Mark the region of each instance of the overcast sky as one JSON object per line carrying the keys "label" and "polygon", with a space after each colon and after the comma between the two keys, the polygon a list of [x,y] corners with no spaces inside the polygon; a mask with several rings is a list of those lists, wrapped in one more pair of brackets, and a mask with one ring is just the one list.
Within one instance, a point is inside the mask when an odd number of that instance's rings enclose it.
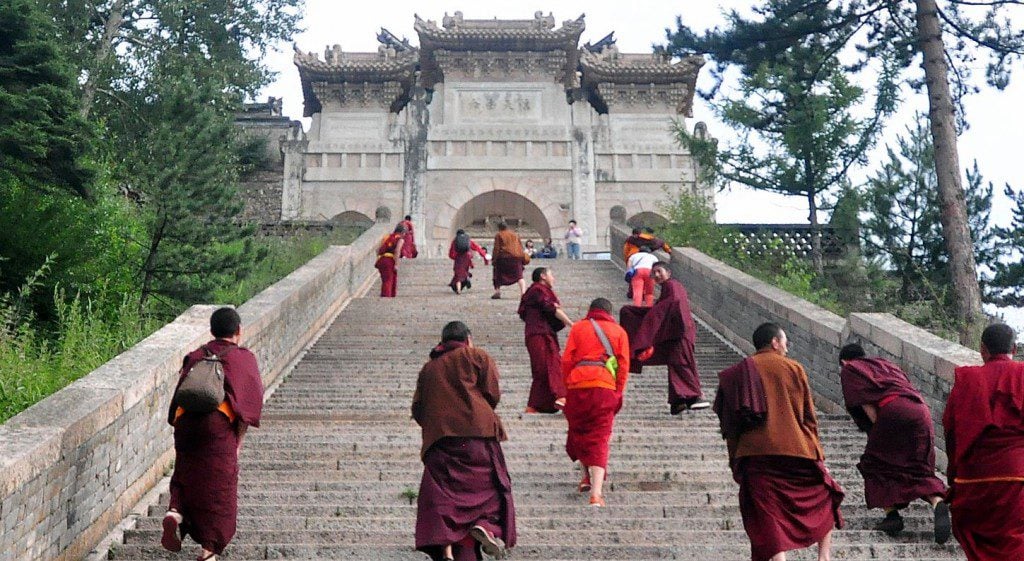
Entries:
{"label": "overcast sky", "polygon": [[[530,19],[535,11],[552,12],[557,23],[586,14],[586,28],[579,43],[594,42],[613,30],[621,52],[650,52],[652,44],[664,42],[666,27],[675,28],[675,18],[680,15],[686,24],[698,30],[723,24],[722,10],[735,7],[743,9],[752,3],[733,0],[668,2],[664,0],[562,0],[534,3],[482,0],[468,2],[428,0],[389,0],[385,2],[339,2],[335,0],[306,0],[305,30],[295,40],[301,50],[322,52],[325,45],[338,43],[346,51],[376,52],[376,33],[382,26],[417,45],[418,39],[413,29],[414,15],[440,22],[446,11],[450,14],[460,9],[468,19]],[[1024,138],[1017,100],[1024,98],[1024,75],[1019,67],[1008,90],[1001,92],[987,88],[967,100],[967,115],[971,128],[960,137],[959,148],[962,168],[977,158],[983,176],[997,185],[996,209],[993,217],[997,223],[1007,223],[1011,217],[1001,193],[1003,184],[1007,182],[1017,188],[1024,187],[1017,174]],[[724,223],[744,222],[763,223],[806,222],[808,214],[803,199],[757,192],[741,187],[717,194],[718,220]],[[293,64],[291,46],[284,46],[283,51],[269,56],[268,63],[280,75],[262,94],[284,97],[284,114],[300,119],[302,98],[298,74]],[[901,131],[914,111],[927,109],[925,95],[908,93],[900,114],[889,127],[888,139]],[[697,121],[708,121],[711,134],[727,142],[734,133],[716,121],[709,107],[697,98],[689,128]],[[697,85],[711,83],[706,66]],[[984,60],[980,60],[975,75],[982,78]]]}

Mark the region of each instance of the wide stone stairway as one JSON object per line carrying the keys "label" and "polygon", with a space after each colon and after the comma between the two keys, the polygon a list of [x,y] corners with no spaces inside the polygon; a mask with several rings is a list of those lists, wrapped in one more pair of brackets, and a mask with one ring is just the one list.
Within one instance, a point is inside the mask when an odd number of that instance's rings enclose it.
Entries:
{"label": "wide stone stairway", "polygon": [[[239,532],[223,559],[414,560],[427,558],[413,549],[415,497],[420,478],[419,431],[409,410],[418,372],[446,322],[459,318],[472,328],[475,343],[493,355],[499,365],[503,393],[499,409],[511,437],[503,447],[510,467],[518,518],[519,546],[510,552],[513,559],[560,560],[749,560],[749,548],[715,415],[709,410],[672,417],[668,413],[664,367],[652,368],[631,378],[624,409],[616,420],[605,509],[591,508],[576,490],[579,474],[564,453],[565,421],[561,415],[522,415],[531,378],[514,287],[507,287],[502,300],[490,300],[490,269],[478,265],[474,289],[458,297],[446,286],[451,273],[449,260],[418,260],[401,264],[398,299],[379,299],[375,285],[365,297],[352,301],[268,400],[261,429],[249,431],[241,458]],[[930,508],[920,500],[905,512],[907,530],[895,539],[870,529],[881,515],[864,507],[861,478],[854,467],[865,440],[846,416],[820,415],[828,467],[848,492],[844,506],[847,528],[834,533],[833,559],[935,560],[964,558],[955,545],[936,546],[932,541]],[[573,262],[553,260],[557,291],[572,319],[581,319],[591,298],[605,295],[618,305],[625,303],[622,273],[608,261]],[[180,554],[167,553],[159,547],[160,523],[168,499],[164,495],[109,554],[112,560],[193,559],[195,545],[189,540]],[[698,337],[697,357],[708,399],[713,397],[716,373],[741,355],[704,327]],[[816,559],[814,548],[790,554],[790,559]]]}

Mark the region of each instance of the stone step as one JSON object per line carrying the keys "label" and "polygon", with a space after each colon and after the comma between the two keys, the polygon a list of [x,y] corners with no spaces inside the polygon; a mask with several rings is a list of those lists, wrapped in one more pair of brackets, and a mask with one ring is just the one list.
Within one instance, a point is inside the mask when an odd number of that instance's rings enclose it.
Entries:
{"label": "stone step", "polygon": [[[223,560],[272,559],[418,561],[425,557],[413,549],[415,495],[422,472],[419,427],[410,420],[409,409],[417,375],[445,322],[463,318],[474,332],[474,341],[496,358],[504,396],[498,409],[511,438],[502,445],[512,476],[520,543],[512,552],[512,559],[556,561],[677,559],[687,561],[749,558],[749,548],[717,418],[710,410],[668,416],[664,367],[650,367],[632,377],[624,408],[616,420],[605,509],[593,509],[575,488],[580,473],[564,454],[566,420],[560,415],[522,415],[531,379],[517,306],[518,289],[507,286],[501,300],[490,300],[490,269],[475,268],[476,288],[456,298],[446,286],[451,274],[450,260],[402,261],[397,299],[377,299],[377,288],[351,302],[278,387],[266,405],[263,425],[248,434],[240,462],[239,531]],[[883,513],[865,508],[862,482],[855,466],[866,441],[847,415],[818,415],[829,469],[847,492],[843,510],[848,526],[834,534],[833,559],[852,561],[875,559],[934,561],[962,558],[957,546],[932,544],[932,509],[920,500],[904,511],[907,531],[894,539],[872,529]],[[556,268],[556,290],[571,317],[581,318],[590,299],[605,295],[618,307],[627,303],[621,271],[606,261],[543,263]],[[159,549],[161,521],[168,498],[165,492],[108,555],[117,560],[183,559],[186,554],[171,554]],[[714,333],[700,327],[696,353],[706,397],[713,398],[717,372],[741,358]],[[818,558],[813,548],[788,554],[789,560],[804,561]]]}

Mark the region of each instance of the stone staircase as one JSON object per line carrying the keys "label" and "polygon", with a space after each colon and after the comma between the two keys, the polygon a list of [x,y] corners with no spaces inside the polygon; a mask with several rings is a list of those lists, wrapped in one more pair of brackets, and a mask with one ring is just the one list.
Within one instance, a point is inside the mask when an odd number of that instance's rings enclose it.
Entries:
{"label": "stone staircase", "polygon": [[[563,560],[749,560],[749,549],[715,416],[709,411],[668,415],[664,368],[652,368],[631,379],[624,408],[615,422],[606,509],[593,509],[575,489],[579,474],[564,454],[565,420],[559,415],[522,415],[531,378],[513,286],[502,300],[490,300],[490,270],[478,266],[475,289],[457,297],[446,285],[450,277],[449,260],[419,260],[401,263],[398,299],[378,299],[375,286],[366,297],[352,301],[267,402],[262,428],[249,432],[241,463],[239,532],[222,559],[285,559],[410,561],[427,558],[413,549],[415,498],[421,473],[418,427],[410,419],[409,408],[417,374],[446,321],[461,319],[472,328],[475,342],[496,358],[503,381],[500,410],[511,438],[503,447],[510,467],[518,518],[519,544],[511,553],[512,559]],[[932,543],[930,509],[921,501],[905,512],[907,530],[896,540],[869,529],[881,515],[863,507],[862,482],[854,466],[865,441],[845,416],[821,415],[822,433],[830,469],[848,492],[844,507],[848,527],[834,534],[833,559],[939,560],[963,558],[957,546]],[[555,262],[556,290],[573,319],[581,318],[592,297],[608,296],[618,305],[625,303],[621,272],[608,261]],[[179,555],[159,548],[160,523],[168,498],[163,495],[108,554],[111,560],[190,559],[195,546],[190,541]],[[697,356],[708,397],[715,391],[715,373],[741,356],[709,330],[700,329]],[[814,548],[791,554],[789,559],[816,559]]]}

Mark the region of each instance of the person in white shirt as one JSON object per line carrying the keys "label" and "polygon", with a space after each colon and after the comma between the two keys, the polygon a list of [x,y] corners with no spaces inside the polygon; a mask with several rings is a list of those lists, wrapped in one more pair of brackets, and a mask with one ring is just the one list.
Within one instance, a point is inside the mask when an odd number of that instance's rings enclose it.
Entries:
{"label": "person in white shirt", "polygon": [[629,258],[628,268],[634,271],[631,281],[633,304],[639,306],[651,307],[653,303],[654,291],[654,281],[651,275],[652,266],[658,262],[658,258],[650,252],[649,248],[645,246]]}
{"label": "person in white shirt", "polygon": [[568,228],[564,236],[566,243],[567,253],[569,259],[581,259],[580,245],[582,240],[583,234],[582,229],[578,227],[575,220],[570,220]]}

